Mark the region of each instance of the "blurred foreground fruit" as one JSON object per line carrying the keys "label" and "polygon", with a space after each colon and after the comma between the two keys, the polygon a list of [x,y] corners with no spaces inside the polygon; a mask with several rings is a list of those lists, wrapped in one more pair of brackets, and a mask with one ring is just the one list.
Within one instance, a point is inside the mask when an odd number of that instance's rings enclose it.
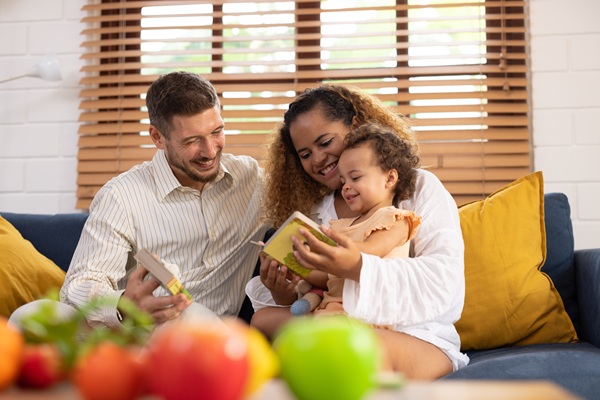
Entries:
{"label": "blurred foreground fruit", "polygon": [[95,345],[78,360],[72,375],[72,380],[82,397],[87,400],[131,400],[137,398],[141,392],[144,374],[142,365],[140,361],[139,349],[135,347],[122,347],[110,341],[105,341]]}
{"label": "blurred foreground fruit", "polygon": [[350,400],[360,399],[375,386],[381,351],[378,338],[375,332],[370,326],[343,316],[322,316],[318,317],[303,317],[292,320],[281,329],[274,342],[273,346],[280,360],[282,377],[299,400],[339,399]]}
{"label": "blurred foreground fruit", "polygon": [[19,371],[21,362],[24,343],[23,335],[16,329],[8,325],[8,320],[4,317],[0,316],[0,391],[11,385],[15,380]]}
{"label": "blurred foreground fruit", "polygon": [[265,383],[279,374],[279,361],[267,338],[258,330],[252,327],[239,318],[233,318],[225,321],[229,326],[239,331],[244,337],[248,346],[249,374],[244,393],[246,396],[251,395],[259,391]]}
{"label": "blurred foreground fruit", "polygon": [[17,382],[20,387],[41,389],[49,387],[63,379],[64,376],[62,356],[57,346],[51,343],[44,343],[40,344],[26,344],[24,348],[22,362]]}
{"label": "blurred foreground fruit", "polygon": [[166,400],[196,399],[241,400],[248,377],[249,364],[247,343],[241,332],[220,322],[204,321],[197,324],[189,322],[179,322],[171,323],[160,328],[154,333],[148,345],[148,354],[147,383],[150,393],[157,395]]}

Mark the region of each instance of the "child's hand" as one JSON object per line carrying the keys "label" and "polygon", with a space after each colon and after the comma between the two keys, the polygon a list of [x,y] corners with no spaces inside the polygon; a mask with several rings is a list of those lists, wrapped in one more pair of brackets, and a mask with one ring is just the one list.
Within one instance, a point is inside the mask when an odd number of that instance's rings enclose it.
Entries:
{"label": "child's hand", "polygon": [[296,286],[300,280],[300,277],[289,272],[285,266],[280,266],[276,261],[269,259],[261,254],[260,277],[261,281],[270,291],[275,302],[280,305],[291,305],[298,297],[296,290]]}
{"label": "child's hand", "polygon": [[319,240],[306,229],[301,228],[299,232],[306,238],[306,242],[309,245],[304,247],[298,238],[292,237],[295,248],[294,254],[297,259],[304,267],[329,273],[340,277],[359,281],[362,264],[362,257],[360,252],[356,245],[350,238],[327,227],[321,226],[323,232],[337,242],[337,246],[332,246]]}

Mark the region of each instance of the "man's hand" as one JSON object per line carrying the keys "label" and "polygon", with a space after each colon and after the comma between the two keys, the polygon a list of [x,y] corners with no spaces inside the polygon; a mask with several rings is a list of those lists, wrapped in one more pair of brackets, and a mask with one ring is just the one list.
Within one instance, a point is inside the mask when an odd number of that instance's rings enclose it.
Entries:
{"label": "man's hand", "polygon": [[299,276],[288,271],[288,270],[285,266],[281,266],[275,261],[268,258],[261,254],[260,259],[261,263],[260,268],[260,277],[261,281],[270,291],[275,302],[280,305],[291,305],[298,297],[295,289],[300,280]]}
{"label": "man's hand", "polygon": [[332,246],[319,240],[306,229],[302,228],[298,231],[306,238],[307,247],[298,237],[292,236],[295,250],[294,254],[298,261],[304,266],[311,269],[326,272],[342,278],[351,279],[358,282],[360,278],[360,273],[362,266],[362,257],[360,252],[356,245],[351,239],[344,235],[324,226],[320,226],[323,232],[337,242],[337,246]]}
{"label": "man's hand", "polygon": [[155,297],[152,292],[160,286],[159,282],[151,276],[149,279],[144,279],[149,272],[143,267],[139,267],[132,272],[122,296],[131,300],[140,309],[151,315],[156,324],[161,324],[167,321],[177,318],[188,306],[192,304],[192,300],[188,300],[185,295],[181,294]]}

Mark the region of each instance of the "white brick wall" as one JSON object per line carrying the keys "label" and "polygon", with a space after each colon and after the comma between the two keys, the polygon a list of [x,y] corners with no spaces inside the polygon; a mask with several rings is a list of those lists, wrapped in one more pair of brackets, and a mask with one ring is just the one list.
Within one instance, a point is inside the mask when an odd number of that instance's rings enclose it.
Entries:
{"label": "white brick wall", "polygon": [[571,203],[576,248],[600,248],[600,25],[597,20],[600,13],[600,1],[594,0],[530,0],[529,12],[531,33],[532,119],[535,169],[544,172],[546,192],[557,191],[566,193]]}
{"label": "white brick wall", "polygon": [[59,82],[47,82],[40,79],[27,77],[0,85],[0,210],[18,212],[49,213],[75,212],[77,135],[79,110],[79,85],[81,62],[80,33],[83,28],[79,21],[83,15],[80,11],[86,0],[0,0],[0,79],[23,74],[45,54],[55,53],[60,63],[63,80]]}
{"label": "white brick wall", "polygon": [[[57,53],[63,78],[60,83],[27,78],[0,85],[0,211],[54,213],[75,211],[76,165],[80,67],[80,31],[84,28],[79,22],[85,0],[0,0],[0,79],[20,74],[46,53]],[[532,119],[535,169],[544,171],[546,191],[566,192],[570,199],[577,248],[600,247],[600,134],[600,6],[599,0],[570,0],[567,7],[565,0],[530,0],[529,10],[531,34]]]}

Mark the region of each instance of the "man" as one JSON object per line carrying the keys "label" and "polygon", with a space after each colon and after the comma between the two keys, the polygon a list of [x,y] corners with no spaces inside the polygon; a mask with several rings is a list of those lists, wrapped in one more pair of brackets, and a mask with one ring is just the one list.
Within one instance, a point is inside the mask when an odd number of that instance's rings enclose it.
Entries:
{"label": "man", "polygon": [[[119,309],[120,298],[130,299],[141,309],[149,313],[158,324],[177,318],[182,314],[212,312],[218,316],[237,315],[243,302],[245,284],[251,277],[260,250],[249,241],[262,240],[267,227],[261,223],[261,201],[263,171],[253,158],[222,153],[225,142],[224,124],[216,91],[207,80],[195,74],[184,72],[173,72],[160,77],[149,88],[146,100],[150,121],[149,134],[158,150],[152,161],[143,163],[112,179],[97,193],[90,207],[90,213],[60,293],[61,302],[79,308],[96,296],[105,296],[108,304],[87,318],[91,325],[119,326],[123,314]],[[179,269],[179,278],[194,300],[189,302],[182,293],[172,297],[153,279],[147,279],[147,270],[138,267],[133,255],[143,247]]]}

